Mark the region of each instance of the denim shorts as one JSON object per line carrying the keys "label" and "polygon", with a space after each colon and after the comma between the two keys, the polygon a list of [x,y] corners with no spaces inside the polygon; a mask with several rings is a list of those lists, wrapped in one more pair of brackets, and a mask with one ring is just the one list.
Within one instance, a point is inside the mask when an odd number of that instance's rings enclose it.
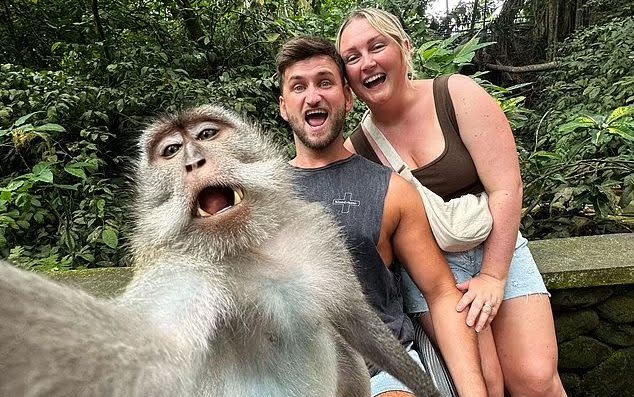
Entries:
{"label": "denim shorts", "polygon": [[[534,294],[549,294],[527,244],[529,242],[518,232],[518,237],[516,242],[515,249],[508,273],[503,300]],[[483,246],[482,244],[470,250],[456,253],[444,253],[457,283],[466,281],[478,275],[481,268],[483,256]],[[405,311],[409,313],[421,313],[429,310],[427,303],[405,270],[401,269]]]}
{"label": "denim shorts", "polygon": [[[375,397],[382,393],[390,391],[401,391],[413,393],[412,391],[401,382],[386,371],[380,371],[371,378],[371,393],[372,397]],[[406,349],[408,353],[420,367],[424,370],[423,365],[417,352],[413,348],[411,343]]]}

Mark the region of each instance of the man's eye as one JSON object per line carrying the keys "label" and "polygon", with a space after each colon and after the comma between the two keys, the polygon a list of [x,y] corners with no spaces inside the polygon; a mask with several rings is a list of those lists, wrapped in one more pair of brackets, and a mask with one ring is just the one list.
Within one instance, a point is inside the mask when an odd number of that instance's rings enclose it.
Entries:
{"label": "man's eye", "polygon": [[296,92],[302,92],[304,90],[304,86],[302,85],[294,85],[292,88],[293,91]]}
{"label": "man's eye", "polygon": [[332,82],[328,81],[329,80],[325,80],[321,82],[320,85],[323,88],[327,88],[333,85]]}
{"label": "man's eye", "polygon": [[208,140],[213,138],[219,133],[219,129],[210,128],[202,130],[198,135],[197,138],[199,140]]}
{"label": "man's eye", "polygon": [[162,157],[169,158],[174,156],[180,149],[181,148],[181,144],[171,144],[164,148],[161,154]]}

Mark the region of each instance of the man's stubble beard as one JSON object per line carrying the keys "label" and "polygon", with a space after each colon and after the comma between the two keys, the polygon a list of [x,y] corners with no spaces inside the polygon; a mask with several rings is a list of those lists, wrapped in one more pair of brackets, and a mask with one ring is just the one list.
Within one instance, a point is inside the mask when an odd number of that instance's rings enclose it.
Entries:
{"label": "man's stubble beard", "polygon": [[332,124],[326,135],[321,139],[317,141],[309,139],[309,134],[303,129],[304,120],[299,120],[294,117],[290,117],[288,121],[294,134],[298,137],[301,143],[306,147],[312,150],[317,151],[323,150],[329,147],[342,133],[346,114],[345,110],[341,109],[328,116],[332,118]]}

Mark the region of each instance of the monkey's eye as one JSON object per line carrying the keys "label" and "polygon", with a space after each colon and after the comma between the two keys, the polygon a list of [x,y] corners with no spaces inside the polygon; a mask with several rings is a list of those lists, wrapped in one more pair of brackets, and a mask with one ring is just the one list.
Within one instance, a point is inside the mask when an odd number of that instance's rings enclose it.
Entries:
{"label": "monkey's eye", "polygon": [[219,129],[211,128],[206,128],[199,133],[197,137],[198,140],[207,140],[212,139],[219,133]]}
{"label": "monkey's eye", "polygon": [[173,156],[180,150],[181,146],[181,144],[171,144],[164,148],[161,154],[162,157],[169,158]]}

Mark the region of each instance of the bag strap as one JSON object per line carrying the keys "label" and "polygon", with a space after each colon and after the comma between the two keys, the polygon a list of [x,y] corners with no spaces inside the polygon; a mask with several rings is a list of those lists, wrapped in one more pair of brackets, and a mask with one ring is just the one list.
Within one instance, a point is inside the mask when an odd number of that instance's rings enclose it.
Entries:
{"label": "bag strap", "polygon": [[373,139],[390,164],[393,170],[400,174],[404,170],[409,168],[404,162],[390,143],[372,121],[368,109],[364,114],[361,124],[369,139]]}
{"label": "bag strap", "polygon": [[356,153],[378,164],[382,164],[382,163],[368,141],[360,123],[350,136],[350,140],[353,146]]}
{"label": "bag strap", "polygon": [[455,112],[448,86],[448,81],[451,75],[445,75],[434,78],[433,83],[433,87],[434,105],[435,103],[437,117],[443,134],[445,134],[453,129],[457,133],[459,134],[459,129]]}

